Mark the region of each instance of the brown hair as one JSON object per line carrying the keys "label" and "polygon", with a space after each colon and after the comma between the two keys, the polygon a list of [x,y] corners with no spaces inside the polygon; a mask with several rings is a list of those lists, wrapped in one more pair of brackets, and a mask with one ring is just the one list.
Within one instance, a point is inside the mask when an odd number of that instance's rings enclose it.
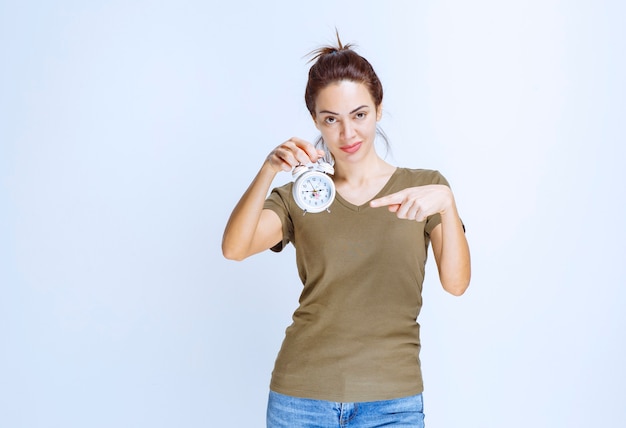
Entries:
{"label": "brown hair", "polygon": [[310,68],[305,93],[305,103],[311,115],[315,117],[315,103],[318,93],[330,84],[345,80],[364,84],[368,89],[377,109],[381,105],[383,97],[383,90],[382,85],[372,66],[368,61],[353,50],[353,44],[343,45],[337,31],[337,46],[325,46],[315,50],[309,54],[315,62]]}

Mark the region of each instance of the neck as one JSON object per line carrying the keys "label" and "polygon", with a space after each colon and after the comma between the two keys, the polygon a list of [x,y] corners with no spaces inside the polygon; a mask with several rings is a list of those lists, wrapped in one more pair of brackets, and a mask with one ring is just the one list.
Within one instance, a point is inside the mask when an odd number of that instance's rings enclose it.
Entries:
{"label": "neck", "polygon": [[367,158],[357,163],[339,162],[335,164],[335,169],[334,180],[338,183],[344,183],[350,186],[358,186],[371,180],[375,180],[382,175],[390,175],[396,168],[385,161],[377,155]]}

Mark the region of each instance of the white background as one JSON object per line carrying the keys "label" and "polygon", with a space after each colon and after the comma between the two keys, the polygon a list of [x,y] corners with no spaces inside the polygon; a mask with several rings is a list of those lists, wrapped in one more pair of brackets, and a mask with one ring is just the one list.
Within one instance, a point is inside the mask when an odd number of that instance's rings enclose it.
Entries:
{"label": "white background", "polygon": [[620,1],[316,1],[46,1],[0,2],[0,426],[14,428],[93,427],[263,427],[267,390],[273,362],[300,291],[292,248],[280,254],[263,253],[240,263],[223,260],[220,249],[221,234],[230,211],[272,148],[292,136],[312,139],[317,135],[303,103],[308,51],[333,40],[335,29],[375,66],[385,88],[383,126],[394,148],[388,159],[399,166],[438,169],[450,180],[465,224],[473,256],[473,284],[462,298],[447,295],[439,286],[432,261],[427,266],[422,323],[427,425],[432,428],[617,427],[625,420],[626,224],[624,155],[626,107],[626,6]]}

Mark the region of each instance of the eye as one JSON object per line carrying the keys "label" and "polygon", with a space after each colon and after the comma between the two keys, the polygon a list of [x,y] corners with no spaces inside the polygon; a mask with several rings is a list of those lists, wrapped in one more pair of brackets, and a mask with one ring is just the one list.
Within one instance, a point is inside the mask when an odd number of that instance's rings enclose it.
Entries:
{"label": "eye", "polygon": [[324,121],[326,124],[331,124],[336,123],[336,118],[332,116],[329,116],[325,118]]}
{"label": "eye", "polygon": [[366,119],[364,118],[368,115],[367,114],[366,112],[357,112],[355,116],[358,119]]}

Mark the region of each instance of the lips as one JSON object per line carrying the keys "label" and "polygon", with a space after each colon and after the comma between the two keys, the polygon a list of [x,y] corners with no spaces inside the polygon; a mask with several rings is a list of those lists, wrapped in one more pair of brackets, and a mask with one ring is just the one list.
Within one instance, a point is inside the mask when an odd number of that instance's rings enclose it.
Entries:
{"label": "lips", "polygon": [[349,154],[354,153],[359,150],[360,146],[361,146],[362,142],[358,142],[356,143],[348,146],[344,146],[340,147],[341,150]]}

